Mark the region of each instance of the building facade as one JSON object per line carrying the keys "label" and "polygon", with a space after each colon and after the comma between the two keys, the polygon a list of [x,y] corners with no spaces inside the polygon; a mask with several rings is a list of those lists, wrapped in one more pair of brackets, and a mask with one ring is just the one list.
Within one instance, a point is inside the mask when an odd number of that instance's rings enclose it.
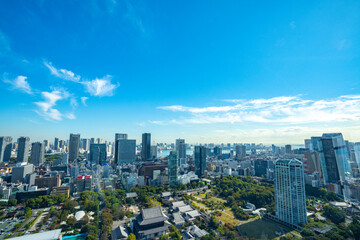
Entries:
{"label": "building facade", "polygon": [[236,153],[236,158],[237,160],[241,160],[246,157],[246,146],[244,145],[238,145],[235,147]]}
{"label": "building facade", "polygon": [[275,199],[276,217],[280,220],[289,224],[298,225],[307,223],[306,200],[303,168],[303,164],[298,160],[281,159],[276,161],[275,166]]}
{"label": "building facade", "polygon": [[178,151],[171,151],[169,156],[168,165],[168,175],[170,187],[171,186],[178,184],[179,165]]}
{"label": "building facade", "polygon": [[142,149],[141,153],[142,161],[146,161],[151,160],[151,134],[149,133],[143,133],[142,136]]}
{"label": "building facade", "polygon": [[135,162],[136,156],[136,140],[124,139],[118,139],[117,142],[118,151],[114,151],[118,153],[117,164],[131,163]]}
{"label": "building facade", "polygon": [[206,169],[206,162],[207,152],[207,148],[203,146],[195,146],[195,154],[194,152],[195,160],[195,174],[200,178],[202,178],[204,176],[204,172]]}
{"label": "building facade", "polygon": [[45,149],[45,144],[40,142],[36,142],[32,143],[32,145],[30,159],[30,163],[36,166],[39,166],[43,164],[45,160],[45,155],[44,157]]}
{"label": "building facade", "polygon": [[185,139],[176,139],[176,145],[175,143],[176,150],[178,153],[178,157],[179,159],[183,159],[186,158],[186,148]]}
{"label": "building facade", "polygon": [[90,146],[90,150],[89,159],[92,164],[105,164],[106,162],[107,157],[106,144],[91,144]]}
{"label": "building facade", "polygon": [[9,162],[11,157],[12,145],[12,137],[8,136],[2,136],[4,137],[0,137],[0,162]]}
{"label": "building facade", "polygon": [[29,148],[30,138],[28,137],[22,137],[18,138],[18,147],[17,158],[17,162],[28,162],[29,152]]}
{"label": "building facade", "polygon": [[123,133],[115,133],[115,139],[114,156],[114,160],[117,165],[118,163],[118,157],[119,159],[118,152],[119,148],[118,144],[119,146],[118,140],[126,140],[128,139],[128,135]]}
{"label": "building facade", "polygon": [[70,134],[69,147],[69,163],[71,163],[76,160],[79,156],[80,138],[80,134]]}

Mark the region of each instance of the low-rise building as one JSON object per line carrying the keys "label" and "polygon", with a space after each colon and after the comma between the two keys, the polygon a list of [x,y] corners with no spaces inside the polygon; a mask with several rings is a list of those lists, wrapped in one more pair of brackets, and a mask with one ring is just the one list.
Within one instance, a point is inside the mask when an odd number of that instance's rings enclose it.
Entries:
{"label": "low-rise building", "polygon": [[151,239],[160,237],[162,235],[167,233],[170,225],[167,221],[167,218],[162,211],[161,207],[152,207],[154,208],[149,208],[141,210],[141,214],[137,215],[133,221],[131,221],[131,226],[132,230],[135,234],[138,239]]}

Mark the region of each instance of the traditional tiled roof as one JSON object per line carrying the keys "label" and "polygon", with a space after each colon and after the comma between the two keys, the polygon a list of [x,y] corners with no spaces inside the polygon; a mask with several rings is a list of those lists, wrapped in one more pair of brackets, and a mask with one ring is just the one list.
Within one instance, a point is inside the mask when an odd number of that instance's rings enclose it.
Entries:
{"label": "traditional tiled roof", "polygon": [[155,207],[151,208],[143,209],[141,215],[138,216],[138,219],[137,219],[140,226],[151,224],[164,221],[168,218],[163,214],[161,207]]}

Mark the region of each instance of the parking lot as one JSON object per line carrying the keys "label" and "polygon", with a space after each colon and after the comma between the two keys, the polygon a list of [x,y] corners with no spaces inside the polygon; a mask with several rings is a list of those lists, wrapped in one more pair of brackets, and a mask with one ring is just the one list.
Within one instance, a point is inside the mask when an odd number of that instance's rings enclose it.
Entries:
{"label": "parking lot", "polygon": [[5,238],[12,229],[14,229],[14,226],[19,223],[23,221],[24,220],[16,219],[18,218],[14,219],[10,218],[11,219],[6,219],[0,222],[0,240]]}

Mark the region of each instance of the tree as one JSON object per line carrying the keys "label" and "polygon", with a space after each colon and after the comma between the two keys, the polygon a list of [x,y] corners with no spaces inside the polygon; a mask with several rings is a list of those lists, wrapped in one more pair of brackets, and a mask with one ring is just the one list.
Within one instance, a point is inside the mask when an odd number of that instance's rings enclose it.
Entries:
{"label": "tree", "polygon": [[16,206],[17,202],[17,199],[11,199],[8,201],[8,205],[11,206]]}
{"label": "tree", "polygon": [[32,213],[31,209],[27,207],[25,210],[25,217],[27,218],[31,217]]}
{"label": "tree", "polygon": [[345,221],[346,213],[341,210],[337,208],[326,205],[323,209],[324,211],[324,216],[325,216],[330,219],[333,223],[338,224]]}
{"label": "tree", "polygon": [[50,214],[51,216],[55,216],[57,214],[57,210],[52,206],[50,210]]}
{"label": "tree", "polygon": [[136,236],[132,233],[128,236],[127,240],[136,240]]}
{"label": "tree", "polygon": [[353,218],[353,220],[349,227],[349,228],[353,235],[355,240],[360,240],[360,222],[355,218]]}
{"label": "tree", "polygon": [[219,225],[219,224],[215,217],[213,216],[211,216],[210,219],[209,224],[209,228],[215,230],[213,229],[217,229]]}
{"label": "tree", "polygon": [[130,205],[131,205],[135,204],[135,200],[132,198],[126,198],[126,203]]}
{"label": "tree", "polygon": [[84,217],[81,218],[79,222],[79,223],[81,226],[86,225],[89,221],[89,216],[88,218],[87,214],[85,214]]}
{"label": "tree", "polygon": [[71,227],[73,227],[76,223],[77,222],[75,217],[69,217],[66,222],[68,226],[69,225]]}
{"label": "tree", "polygon": [[169,240],[169,236],[165,234],[163,235],[161,235],[159,239],[160,240]]}

